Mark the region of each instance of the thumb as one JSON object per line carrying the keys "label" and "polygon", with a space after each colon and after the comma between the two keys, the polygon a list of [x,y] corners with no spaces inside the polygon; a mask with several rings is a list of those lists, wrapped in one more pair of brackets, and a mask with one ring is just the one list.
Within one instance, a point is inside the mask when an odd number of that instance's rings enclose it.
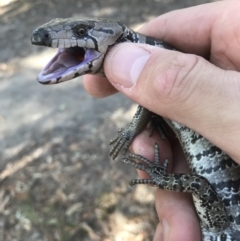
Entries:
{"label": "thumb", "polygon": [[[148,45],[128,43],[124,43],[113,47],[106,57],[104,64],[105,73],[110,82],[121,92],[139,104],[153,112],[187,126],[202,135],[240,161],[240,156],[237,145],[239,142],[240,130],[239,126],[240,116],[240,88],[239,73],[232,71],[226,71],[215,66],[201,57],[195,55],[182,53]],[[221,138],[223,130],[226,130],[224,138]],[[226,143],[231,143],[231,146],[226,146]]]}

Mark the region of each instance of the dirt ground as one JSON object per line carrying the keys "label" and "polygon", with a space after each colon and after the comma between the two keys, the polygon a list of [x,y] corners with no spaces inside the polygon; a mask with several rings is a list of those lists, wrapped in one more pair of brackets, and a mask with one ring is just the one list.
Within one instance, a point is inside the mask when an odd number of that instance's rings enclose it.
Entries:
{"label": "dirt ground", "polygon": [[80,78],[56,86],[42,86],[35,81],[37,74],[53,54],[55,50],[31,46],[30,37],[33,30],[39,25],[57,17],[98,17],[118,20],[134,28],[162,13],[176,9],[208,2],[203,0],[160,0],[144,1],[138,0],[126,1],[102,0],[98,1],[86,0],[78,1],[70,0],[66,1],[48,0],[0,0],[0,153],[0,241],[105,241],[152,240],[158,221],[154,208],[154,188],[143,186],[130,188],[128,184],[129,180],[137,177],[135,170],[119,162],[114,162],[108,156],[109,148],[108,141],[115,136],[117,129],[126,125],[130,120],[137,106],[119,94],[105,99],[98,100],[88,96],[82,87]]}

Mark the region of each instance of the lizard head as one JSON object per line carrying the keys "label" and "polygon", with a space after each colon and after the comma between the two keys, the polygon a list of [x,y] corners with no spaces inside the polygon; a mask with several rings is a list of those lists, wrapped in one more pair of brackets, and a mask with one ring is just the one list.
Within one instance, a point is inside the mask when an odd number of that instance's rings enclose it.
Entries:
{"label": "lizard head", "polygon": [[54,84],[69,80],[85,74],[104,74],[103,68],[102,68],[104,57],[109,48],[123,38],[125,26],[117,22],[100,19],[95,20],[87,19],[78,19],[70,18],[68,19],[55,19],[39,27],[33,31],[31,40],[33,45],[48,46],[46,47],[58,48],[57,54],[52,58],[46,66],[39,74],[37,78],[38,81],[43,84]]}

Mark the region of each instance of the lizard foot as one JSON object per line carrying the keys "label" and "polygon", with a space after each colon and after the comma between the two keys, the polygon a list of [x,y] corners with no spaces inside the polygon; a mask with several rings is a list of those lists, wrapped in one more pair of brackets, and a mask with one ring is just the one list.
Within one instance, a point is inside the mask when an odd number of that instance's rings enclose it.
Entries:
{"label": "lizard foot", "polygon": [[[142,170],[149,174],[150,177],[157,176],[158,178],[166,174],[166,172],[168,164],[168,160],[166,159],[163,164],[164,165],[160,164],[160,162],[159,147],[157,143],[155,143],[155,160],[156,161],[152,162],[142,156],[130,153],[127,158],[123,158],[122,161],[126,164],[131,165],[140,170]],[[132,186],[138,184],[151,184],[155,186],[158,186],[158,184],[155,180],[155,178],[151,178],[153,179],[135,179],[131,180],[129,184]],[[143,163],[138,163],[134,160],[136,159],[142,162]]]}
{"label": "lizard foot", "polygon": [[128,126],[124,129],[122,129],[118,130],[118,134],[115,138],[110,141],[110,145],[112,145],[112,147],[109,155],[114,159],[118,156],[121,150],[123,149],[123,154],[125,155],[129,148],[133,140],[144,128],[147,124],[151,118],[152,113],[146,109],[140,106],[138,106],[138,108],[132,120]]}
{"label": "lizard foot", "polygon": [[113,160],[117,157],[121,150],[122,148],[123,150],[123,154],[125,155],[135,136],[136,136],[135,130],[133,127],[132,129],[130,125],[125,129],[119,129],[118,132],[119,133],[118,136],[110,141],[110,145],[113,145],[111,149],[109,154],[113,159]]}

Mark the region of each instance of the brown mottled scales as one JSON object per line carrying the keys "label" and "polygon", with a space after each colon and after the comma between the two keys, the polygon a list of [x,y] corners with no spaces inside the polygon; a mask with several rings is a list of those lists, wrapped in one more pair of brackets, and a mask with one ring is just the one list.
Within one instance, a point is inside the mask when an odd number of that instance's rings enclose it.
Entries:
{"label": "brown mottled scales", "polygon": [[[142,157],[131,154],[123,160],[124,162],[147,172],[151,179],[147,180],[132,180],[131,185],[150,183],[163,189],[182,192],[188,192],[192,194],[197,213],[201,221],[202,235],[202,241],[240,241],[240,166],[233,161],[230,157],[203,137],[192,130],[173,121],[163,118],[166,123],[171,127],[176,134],[181,144],[188,161],[192,174],[166,174],[167,161],[163,166],[159,164],[159,154],[158,147],[155,145],[156,159],[154,164]],[[54,57],[40,73],[37,79],[41,84],[53,84],[63,82],[85,74],[97,74],[104,75],[103,66],[104,56],[110,47],[121,42],[127,42],[142,43],[169,49],[174,50],[171,46],[161,41],[138,33],[131,30],[121,23],[114,21],[99,19],[55,19],[41,26],[34,31],[32,35],[32,43],[36,45],[58,48],[58,52]],[[131,123],[124,129],[120,130],[117,137],[111,141],[112,148],[109,154],[115,159],[123,148],[124,155],[125,154],[135,136],[141,132],[146,124],[153,119],[154,114],[142,107],[140,105]],[[144,163],[140,164],[134,161],[135,158],[139,159]]]}

